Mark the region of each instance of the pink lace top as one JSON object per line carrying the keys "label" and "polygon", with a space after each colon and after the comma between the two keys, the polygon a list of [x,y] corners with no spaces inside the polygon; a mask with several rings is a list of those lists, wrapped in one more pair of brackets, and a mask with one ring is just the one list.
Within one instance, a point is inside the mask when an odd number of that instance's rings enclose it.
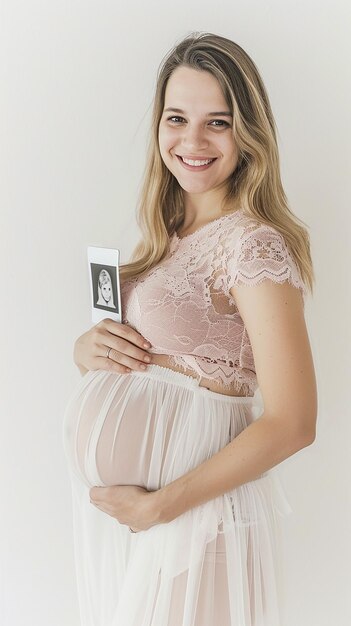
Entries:
{"label": "pink lace top", "polygon": [[231,383],[239,393],[248,396],[254,395],[257,385],[254,360],[249,338],[234,299],[229,290],[234,285],[255,285],[266,279],[279,283],[287,281],[302,291],[303,303],[307,292],[295,262],[289,251],[282,235],[273,227],[261,224],[239,210],[218,218],[200,228],[196,231],[179,239],[176,233],[170,238],[170,250],[168,256],[141,277],[126,280],[121,286],[122,320],[142,334],[151,344],[150,353],[170,355],[170,363],[193,370],[201,378],[215,379],[227,388]]}

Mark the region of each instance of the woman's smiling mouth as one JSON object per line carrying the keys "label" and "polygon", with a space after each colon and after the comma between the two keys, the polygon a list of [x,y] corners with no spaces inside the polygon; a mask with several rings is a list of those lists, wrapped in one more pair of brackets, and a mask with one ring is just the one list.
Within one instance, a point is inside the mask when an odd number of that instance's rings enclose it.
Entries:
{"label": "woman's smiling mouth", "polygon": [[192,159],[188,159],[186,160],[191,162],[190,163],[185,162],[181,156],[177,155],[177,157],[180,162],[185,169],[192,171],[202,171],[208,169],[216,159],[216,158],[212,159],[209,163],[208,161],[210,160],[206,159],[198,159],[194,160]]}

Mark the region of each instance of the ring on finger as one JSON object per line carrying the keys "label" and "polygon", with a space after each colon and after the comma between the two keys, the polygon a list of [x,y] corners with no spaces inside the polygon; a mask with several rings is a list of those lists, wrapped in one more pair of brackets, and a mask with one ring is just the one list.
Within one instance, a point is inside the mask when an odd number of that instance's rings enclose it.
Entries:
{"label": "ring on finger", "polygon": [[106,357],[109,358],[110,350],[111,352],[112,347],[109,347],[107,351]]}

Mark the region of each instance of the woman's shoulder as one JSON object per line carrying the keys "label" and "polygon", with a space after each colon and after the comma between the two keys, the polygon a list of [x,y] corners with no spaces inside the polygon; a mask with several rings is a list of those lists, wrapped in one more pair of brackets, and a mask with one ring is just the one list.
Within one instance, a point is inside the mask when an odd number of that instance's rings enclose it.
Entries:
{"label": "woman's shoulder", "polygon": [[243,210],[239,210],[237,214],[233,213],[233,220],[229,220],[224,226],[222,236],[224,247],[232,250],[239,254],[244,250],[265,248],[267,251],[269,248],[272,254],[279,248],[287,254],[289,254],[288,246],[284,237],[277,227],[273,224],[264,222],[251,215],[247,215]]}
{"label": "woman's shoulder", "polygon": [[264,223],[252,216],[242,214],[230,230],[226,232],[223,248],[225,252],[225,264],[230,273],[232,283],[255,285],[266,279],[281,283],[287,280],[302,290],[303,295],[306,296],[307,292],[298,267],[287,242],[282,233],[272,224]]}
{"label": "woman's shoulder", "polygon": [[241,208],[228,215],[229,219],[227,223],[223,224],[228,232],[237,232],[245,235],[255,231],[266,232],[272,234],[279,233],[278,228],[274,226],[274,224],[264,222],[252,215],[248,214]]}
{"label": "woman's shoulder", "polygon": [[201,227],[196,231],[180,238],[174,233],[171,242],[171,252],[177,250],[184,258],[190,254],[194,259],[197,253],[200,257],[215,253],[216,257],[222,251],[236,255],[245,249],[256,249],[264,246],[271,249],[272,253],[279,247],[288,253],[286,242],[277,228],[273,225],[262,222],[251,215],[247,215],[243,209],[240,208],[229,213],[224,214]]}

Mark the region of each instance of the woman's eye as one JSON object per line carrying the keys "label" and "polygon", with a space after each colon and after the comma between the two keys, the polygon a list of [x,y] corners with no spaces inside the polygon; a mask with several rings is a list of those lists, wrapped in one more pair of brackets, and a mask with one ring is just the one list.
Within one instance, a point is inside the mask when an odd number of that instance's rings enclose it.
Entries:
{"label": "woman's eye", "polygon": [[184,119],[176,116],[172,116],[172,117],[167,118],[167,121],[172,121],[176,119]]}
{"label": "woman's eye", "polygon": [[222,120],[213,120],[213,122],[218,122],[223,125],[223,124],[227,126],[229,126],[229,125],[226,121]]}
{"label": "woman's eye", "polygon": [[[221,124],[219,125],[224,125],[229,126],[229,125],[226,121],[222,120],[211,120],[213,121],[210,123],[216,122]],[[173,116],[166,119],[170,120],[168,121],[179,120],[184,120],[184,118],[177,116]],[[173,122],[176,123],[178,122]],[[217,127],[217,124],[216,125]]]}
{"label": "woman's eye", "polygon": [[173,120],[181,120],[185,119],[178,116],[172,116],[166,119],[169,121],[172,121],[173,123]]}

